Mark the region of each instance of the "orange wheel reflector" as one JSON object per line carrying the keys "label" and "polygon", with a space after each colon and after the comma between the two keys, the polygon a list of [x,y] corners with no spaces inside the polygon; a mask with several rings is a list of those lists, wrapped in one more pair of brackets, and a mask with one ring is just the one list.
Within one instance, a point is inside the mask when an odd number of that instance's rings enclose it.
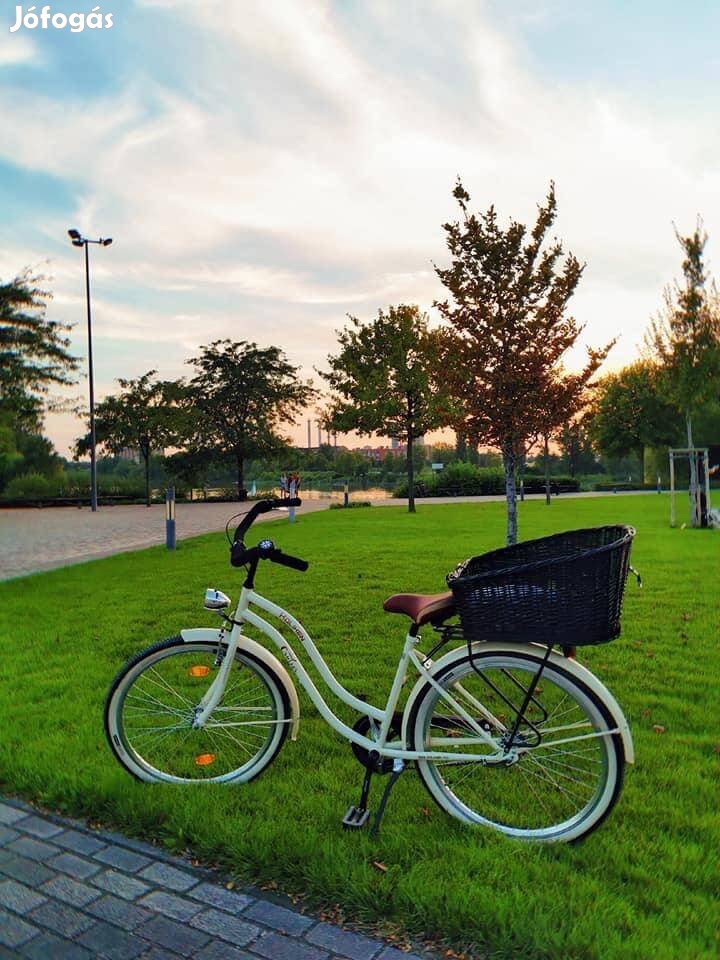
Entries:
{"label": "orange wheel reflector", "polygon": [[195,759],[196,765],[201,766],[206,766],[210,765],[216,761],[216,755],[208,753],[199,755]]}
{"label": "orange wheel reflector", "polygon": [[207,676],[210,672],[210,667],[202,665],[196,665],[189,668],[188,672],[189,676],[197,678]]}

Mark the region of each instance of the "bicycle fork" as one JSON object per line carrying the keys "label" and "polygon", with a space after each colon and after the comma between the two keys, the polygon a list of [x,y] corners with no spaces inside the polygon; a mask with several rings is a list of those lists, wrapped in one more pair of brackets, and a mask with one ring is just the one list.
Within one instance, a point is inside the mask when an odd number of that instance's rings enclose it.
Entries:
{"label": "bicycle fork", "polygon": [[[226,686],[229,673],[235,659],[235,655],[241,634],[241,626],[235,622],[228,641],[222,652],[222,657],[217,674],[200,701],[194,709],[194,716],[192,722],[192,729],[197,730],[203,728],[222,698]],[[218,647],[218,659],[222,648],[223,635],[221,630]]]}

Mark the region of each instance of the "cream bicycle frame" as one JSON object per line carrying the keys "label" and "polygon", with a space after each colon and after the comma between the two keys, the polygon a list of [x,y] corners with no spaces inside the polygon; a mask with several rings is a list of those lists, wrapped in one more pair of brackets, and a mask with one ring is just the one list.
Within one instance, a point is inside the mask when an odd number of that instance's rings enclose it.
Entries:
{"label": "cream bicycle frame", "polygon": [[[203,726],[221,700],[237,649],[242,650],[242,628],[245,623],[252,625],[275,643],[324,720],[345,738],[369,751],[377,751],[380,756],[401,760],[429,759],[462,762],[473,761],[484,765],[503,758],[495,739],[443,688],[435,681],[415,650],[419,638],[410,632],[406,636],[403,649],[384,711],[360,700],[344,688],[335,677],[310,636],[299,621],[286,610],[247,587],[243,587],[237,607],[232,618],[233,626],[226,642],[226,651],[218,674],[198,705],[195,722],[198,727]],[[387,744],[392,720],[410,664],[433,686],[486,745],[495,751],[484,755],[436,751],[412,751]],[[337,717],[327,703],[283,634],[251,609],[251,605],[278,619],[290,628],[302,645],[326,685],[338,699],[380,725],[378,740],[374,740],[360,734]],[[464,694],[481,715],[498,731],[504,732],[506,727],[478,701],[463,690]],[[478,742],[468,738],[460,742]],[[447,738],[447,744],[457,742]]]}

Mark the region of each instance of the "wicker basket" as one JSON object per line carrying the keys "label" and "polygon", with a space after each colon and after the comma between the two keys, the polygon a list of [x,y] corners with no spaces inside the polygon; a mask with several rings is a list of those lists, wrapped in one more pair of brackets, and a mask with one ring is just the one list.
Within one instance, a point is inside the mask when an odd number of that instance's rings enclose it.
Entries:
{"label": "wicker basket", "polygon": [[505,640],[554,644],[569,647],[602,643],[619,637],[623,594],[628,574],[630,549],[635,530],[630,526],[619,525],[570,531],[504,548],[467,560],[448,575],[447,582],[453,592],[465,637],[471,640]]}

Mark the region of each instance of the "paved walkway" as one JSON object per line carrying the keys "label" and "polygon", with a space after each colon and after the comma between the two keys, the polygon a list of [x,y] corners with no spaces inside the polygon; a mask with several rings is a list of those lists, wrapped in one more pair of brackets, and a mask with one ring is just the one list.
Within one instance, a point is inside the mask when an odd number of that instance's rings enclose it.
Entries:
{"label": "paved walkway", "polygon": [[[0,509],[0,580],[164,543],[165,539],[165,505],[150,506],[118,505],[110,507],[100,507],[94,515],[89,508],[64,507]],[[177,534],[178,540],[224,529],[227,521],[235,513],[249,509],[245,503],[177,503],[176,508]],[[306,500],[301,511],[307,512],[328,508],[330,500]],[[257,519],[277,519],[282,513],[274,512]]]}
{"label": "paved walkway", "polygon": [[192,866],[188,861],[165,854],[161,849],[114,834],[90,830],[82,823],[40,812],[18,801],[0,798],[0,958],[29,958],[33,960],[90,960],[95,957],[111,960],[339,960],[421,960],[421,954],[404,952],[380,941],[316,919],[256,890],[227,889],[210,870]]}

